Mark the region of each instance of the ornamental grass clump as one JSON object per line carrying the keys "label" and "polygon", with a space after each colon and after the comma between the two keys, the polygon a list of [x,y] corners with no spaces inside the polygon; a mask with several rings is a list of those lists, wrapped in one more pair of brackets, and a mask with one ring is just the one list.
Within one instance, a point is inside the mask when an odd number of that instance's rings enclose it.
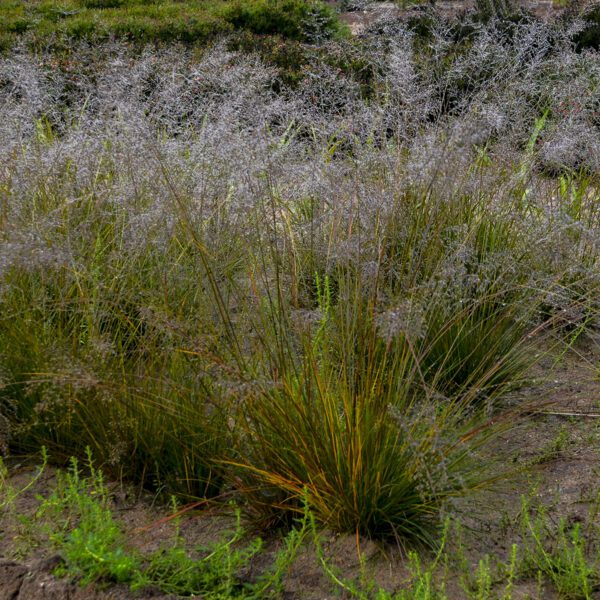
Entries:
{"label": "ornamental grass clump", "polygon": [[[196,359],[180,345],[183,336],[189,341],[194,335],[181,315],[192,311],[199,316],[205,303],[197,288],[201,276],[189,245],[174,238],[164,246],[157,246],[159,239],[146,231],[153,245],[129,237],[139,228],[134,214],[102,198],[103,182],[96,171],[96,191],[74,181],[74,173],[62,172],[61,182],[73,184],[80,196],[73,202],[64,199],[56,182],[44,199],[35,193],[19,218],[20,226],[4,246],[7,253],[2,278],[2,314],[0,328],[3,386],[0,392],[6,413],[13,422],[10,438],[14,450],[30,452],[44,443],[56,457],[82,453],[89,445],[110,471],[156,489],[167,489],[193,497],[215,494],[221,489],[209,466],[214,454],[221,456],[227,415],[210,403],[210,380]],[[209,346],[215,334],[208,316],[199,337]]]}
{"label": "ornamental grass clump", "polygon": [[[287,242],[276,238],[281,198],[271,198],[271,213],[266,210],[256,221],[272,232],[257,249],[255,296],[247,317],[254,336],[252,372],[242,371],[238,377],[256,382],[239,400],[234,458],[223,461],[253,515],[264,523],[285,522],[301,510],[303,493],[319,521],[336,531],[355,532],[406,543],[434,544],[443,509],[451,498],[473,491],[495,478],[477,462],[477,450],[497,429],[480,409],[482,403],[493,410],[504,391],[518,383],[536,356],[533,343],[544,328],[537,320],[541,297],[520,265],[508,265],[522,249],[517,217],[497,214],[498,221],[490,219],[490,205],[468,203],[465,197],[440,201],[426,192],[410,191],[392,209],[357,215],[344,213],[353,230],[352,243],[337,241],[339,254],[327,258],[292,233],[284,221],[279,230]],[[308,264],[314,271],[312,287],[301,271]],[[317,241],[322,233],[316,225],[310,235]],[[350,230],[338,221],[342,237]],[[402,269],[410,256],[413,268]]]}
{"label": "ornamental grass clump", "polygon": [[468,45],[440,20],[427,42],[398,24],[352,45],[332,43],[304,56],[302,72],[288,85],[262,56],[233,51],[226,40],[199,55],[179,47],[136,52],[114,41],[98,48],[84,43],[65,60],[21,49],[0,60],[0,445],[16,452],[47,446],[54,457],[80,455],[89,446],[105,471],[156,491],[197,498],[232,495],[263,523],[289,523],[306,501],[317,519],[335,530],[365,533],[378,538],[433,544],[440,518],[452,498],[479,488],[496,477],[478,461],[480,448],[505,420],[504,394],[522,382],[550,336],[556,341],[596,326],[599,270],[597,139],[596,120],[598,62],[589,52],[579,54],[568,44],[570,33],[536,21],[503,27],[495,20],[474,25]]}
{"label": "ornamental grass clump", "polygon": [[237,435],[238,459],[228,463],[252,514],[267,523],[285,521],[301,510],[303,497],[320,522],[335,531],[358,532],[373,537],[407,543],[434,544],[442,510],[451,498],[479,488],[491,476],[478,469],[475,450],[490,434],[490,427],[468,417],[468,405],[458,398],[441,403],[423,379],[415,351],[407,338],[404,343],[389,343],[378,334],[374,304],[361,298],[356,288],[351,299],[345,296],[338,306],[328,308],[327,322],[317,324],[312,335],[305,335],[302,357],[289,356],[277,362],[277,378],[244,399]]}

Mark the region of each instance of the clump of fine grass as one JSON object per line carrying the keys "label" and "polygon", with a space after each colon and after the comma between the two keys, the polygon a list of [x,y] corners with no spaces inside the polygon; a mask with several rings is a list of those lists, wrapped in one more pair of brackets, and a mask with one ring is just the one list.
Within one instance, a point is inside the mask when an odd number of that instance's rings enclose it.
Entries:
{"label": "clump of fine grass", "polygon": [[[231,465],[241,467],[242,492],[254,511],[268,519],[297,511],[302,490],[306,490],[307,501],[319,520],[336,531],[359,532],[380,538],[395,539],[401,542],[434,544],[441,509],[449,498],[482,484],[472,460],[474,424],[460,423],[465,407],[459,401],[449,402],[437,413],[434,402],[422,393],[417,362],[408,347],[392,348],[374,335],[373,316],[368,307],[362,307],[352,323],[338,323],[348,328],[342,335],[348,335],[337,358],[332,342],[315,350],[309,345],[300,365],[278,363],[278,375],[268,388],[246,399],[243,406],[244,426],[240,433],[240,461]],[[342,321],[344,317],[338,314],[333,317]]]}
{"label": "clump of fine grass", "polygon": [[[140,56],[112,43],[101,58],[91,46],[81,46],[81,74],[73,75],[71,63],[17,52],[1,62],[0,281],[0,398],[5,445],[18,452],[45,445],[65,458],[90,446],[106,470],[158,491],[198,497],[237,493],[263,522],[287,522],[301,509],[303,489],[316,518],[334,529],[433,545],[443,510],[453,496],[474,490],[493,476],[476,470],[478,448],[492,433],[487,412],[502,411],[502,393],[519,383],[537,353],[537,341],[545,331],[594,326],[598,255],[594,129],[568,146],[556,141],[556,132],[567,123],[577,131],[593,122],[593,80],[598,64],[571,51],[564,35],[540,24],[517,25],[507,40],[493,21],[476,30],[469,48],[455,46],[451,34],[440,29],[426,53],[419,54],[408,31],[357,49],[353,68],[341,72],[334,61],[306,65],[304,76],[288,89],[258,56],[227,51],[223,44],[199,57],[183,51],[146,49]],[[557,110],[568,91],[552,74],[576,63],[582,109],[565,117]],[[515,89],[532,88],[524,101],[515,102]]]}
{"label": "clump of fine grass", "polygon": [[[157,159],[172,221],[168,237],[159,229],[140,245],[129,246],[134,209],[84,202],[66,206],[49,195],[35,209],[60,220],[64,229],[49,225],[57,240],[83,226],[87,237],[71,238],[69,252],[61,261],[25,269],[16,264],[5,270],[5,304],[13,307],[0,332],[13,351],[2,360],[9,377],[3,395],[13,412],[13,447],[24,450],[42,441],[59,452],[80,452],[89,444],[108,468],[150,487],[198,496],[219,494],[223,479],[232,479],[254,513],[267,522],[287,520],[300,509],[299,496],[306,487],[309,506],[321,521],[339,531],[359,531],[377,537],[433,544],[442,510],[451,497],[479,487],[489,476],[480,477],[474,453],[491,431],[472,410],[483,402],[493,406],[502,391],[518,382],[527,364],[528,334],[537,328],[541,296],[525,273],[526,262],[508,267],[503,256],[516,257],[522,250],[521,229],[500,212],[494,221],[463,196],[442,200],[414,190],[390,210],[385,206],[354,227],[354,240],[345,237],[347,215],[332,214],[340,233],[328,233],[327,241],[346,249],[331,260],[312,244],[324,233],[315,225],[312,243],[280,210],[279,200],[256,204],[238,224],[224,211],[200,222],[190,210],[195,204],[175,186],[168,164]],[[17,333],[26,321],[29,338]],[[359,241],[374,226],[366,245]],[[290,288],[284,266],[291,265]],[[313,285],[308,278],[307,265],[313,270]]]}
{"label": "clump of fine grass", "polygon": [[[471,416],[473,406],[485,399],[492,403],[508,385],[515,385],[528,363],[524,354],[531,349],[528,334],[535,329],[539,292],[528,287],[523,272],[503,269],[494,251],[516,250],[518,242],[509,235],[502,241],[500,225],[495,231],[497,238],[482,233],[479,219],[433,211],[418,226],[424,229],[438,227],[447,234],[460,223],[463,251],[473,242],[478,251],[472,264],[463,259],[460,265],[473,279],[471,287],[455,280],[461,271],[445,272],[455,239],[438,242],[434,236],[430,247],[409,249],[415,262],[423,260],[423,271],[400,271],[404,259],[388,256],[365,265],[359,251],[351,263],[344,260],[321,277],[316,270],[313,290],[292,289],[291,299],[283,288],[285,252],[273,247],[258,248],[262,281],[256,281],[247,312],[253,334],[253,361],[238,363],[240,380],[253,380],[240,399],[236,459],[226,461],[254,515],[271,523],[299,511],[299,499],[305,489],[309,506],[323,523],[336,530],[354,532],[406,542],[434,544],[442,510],[450,498],[483,485],[486,479],[473,460],[474,451],[490,435],[490,426]],[[295,276],[292,287],[303,283],[302,266],[305,261],[314,266],[316,257],[303,257],[298,245],[289,239]],[[418,311],[424,288],[430,293],[430,306]],[[232,346],[241,347],[235,325],[230,332]],[[386,224],[381,244],[389,243],[391,228]],[[313,308],[298,308],[297,304],[314,302]],[[217,287],[217,303],[224,304]],[[417,238],[423,231],[409,230]]]}
{"label": "clump of fine grass", "polygon": [[[10,437],[15,450],[31,451],[42,442],[58,454],[81,453],[87,445],[115,472],[158,490],[168,488],[197,496],[219,492],[220,487],[209,466],[211,453],[220,454],[226,416],[220,408],[209,403],[211,385],[191,348],[178,347],[178,311],[194,309],[197,278],[190,269],[188,290],[168,283],[185,259],[180,245],[176,249],[178,258],[165,269],[156,253],[119,252],[124,247],[122,216],[109,209],[84,223],[87,236],[77,250],[77,262],[30,270],[11,268],[4,274],[6,310],[2,321],[4,385],[2,395],[14,427]],[[63,215],[67,227],[74,227],[79,218],[89,215],[90,205],[77,205]],[[160,301],[160,290],[177,298],[170,314],[163,312],[164,303]],[[203,341],[209,345],[213,333],[207,320]],[[144,288],[159,293],[152,298],[144,293]]]}

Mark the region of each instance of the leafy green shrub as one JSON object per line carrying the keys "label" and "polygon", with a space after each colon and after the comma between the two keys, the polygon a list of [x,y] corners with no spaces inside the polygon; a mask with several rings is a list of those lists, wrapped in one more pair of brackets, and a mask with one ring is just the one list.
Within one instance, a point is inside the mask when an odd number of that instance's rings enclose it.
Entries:
{"label": "leafy green shrub", "polygon": [[9,0],[0,0],[0,32],[6,44],[26,33],[31,41],[41,46],[50,39],[54,45],[65,39],[99,39],[117,36],[126,38],[142,44],[175,41],[204,45],[220,35],[239,30],[305,41],[331,37],[343,33],[344,29],[339,23],[333,10],[320,2],[299,0],[252,0],[240,2],[210,2],[206,0],[191,0],[183,2],[172,0],[141,2],[137,0],[67,0],[57,7],[54,3],[44,2],[32,5],[25,12],[22,6]]}
{"label": "leafy green shrub", "polygon": [[305,77],[305,69],[309,62],[312,48],[296,40],[283,40],[277,37],[259,35],[244,31],[232,36],[229,42],[229,48],[246,53],[257,52],[266,64],[273,65],[278,69],[279,77],[273,84],[276,91],[281,91],[281,84],[295,86]]}
{"label": "leafy green shrub", "polygon": [[477,14],[479,18],[486,20],[493,18],[508,18],[514,15],[517,11],[517,7],[513,0],[477,0],[476,5]]}
{"label": "leafy green shrub", "polygon": [[300,0],[250,0],[233,2],[223,10],[223,17],[236,28],[250,31],[256,34],[271,35],[280,35],[286,38],[305,41],[320,37],[329,37],[340,32],[340,27],[331,8],[317,2],[307,2]]}

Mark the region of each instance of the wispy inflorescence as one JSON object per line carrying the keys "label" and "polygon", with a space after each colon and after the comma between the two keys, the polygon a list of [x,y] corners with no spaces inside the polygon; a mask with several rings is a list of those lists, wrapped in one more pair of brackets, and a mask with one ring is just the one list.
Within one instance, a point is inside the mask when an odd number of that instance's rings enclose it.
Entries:
{"label": "wispy inflorescence", "polygon": [[[0,449],[8,444],[4,419],[16,426],[13,442],[28,447],[48,438],[76,453],[88,442],[113,466],[127,456],[129,475],[147,486],[195,495],[218,494],[225,476],[241,486],[255,510],[296,510],[305,486],[320,517],[339,529],[389,535],[402,529],[411,510],[424,529],[405,534],[429,542],[428,524],[443,500],[466,487],[478,470],[459,471],[472,450],[462,446],[474,406],[491,405],[523,376],[537,336],[551,329],[561,332],[596,325],[600,284],[598,187],[600,164],[600,61],[595,50],[577,51],[572,40],[581,25],[532,19],[448,21],[426,14],[425,32],[405,20],[378,22],[360,39],[304,47],[297,65],[287,71],[258,44],[255,52],[236,50],[235,40],[223,40],[201,54],[186,47],[134,50],[123,43],[83,44],[59,54],[16,49],[0,60],[0,416]],[[223,476],[226,461],[242,469]]]}

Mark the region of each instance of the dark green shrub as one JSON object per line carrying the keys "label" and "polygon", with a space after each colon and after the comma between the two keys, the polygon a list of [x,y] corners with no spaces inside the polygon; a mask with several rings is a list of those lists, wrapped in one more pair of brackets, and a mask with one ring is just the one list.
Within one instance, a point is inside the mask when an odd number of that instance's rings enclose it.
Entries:
{"label": "dark green shrub", "polygon": [[272,35],[276,34],[293,40],[308,41],[320,37],[331,37],[340,32],[340,27],[331,8],[319,3],[305,2],[298,0],[252,0],[234,2],[223,11],[223,18],[237,28],[250,31],[257,34]]}
{"label": "dark green shrub", "polygon": [[87,8],[97,9],[108,8],[117,8],[123,6],[126,0],[81,0],[82,5]]}
{"label": "dark green shrub", "polygon": [[274,81],[275,92],[281,91],[281,84],[295,86],[301,81],[305,74],[305,69],[309,62],[313,49],[295,40],[286,40],[276,36],[260,36],[245,30],[236,35],[229,44],[229,48],[234,51],[240,51],[246,53],[253,53],[257,52],[265,63],[276,66],[278,73],[278,80]]}
{"label": "dark green shrub", "polygon": [[591,49],[600,50],[600,5],[597,4],[588,10],[584,15],[584,19],[585,25],[584,29],[577,34],[574,40],[578,50]]}
{"label": "dark green shrub", "polygon": [[205,44],[218,35],[231,33],[237,29],[263,35],[275,35],[304,42],[333,37],[342,33],[343,29],[331,8],[314,0],[258,0],[223,2],[163,0],[159,1],[131,0],[66,0],[58,6],[55,2],[43,2],[31,4],[25,9],[22,4],[11,0],[0,0],[0,48],[12,45],[19,35],[30,34],[31,39],[43,46],[51,39],[53,46],[66,39],[121,37],[140,43],[149,43],[178,41]]}

